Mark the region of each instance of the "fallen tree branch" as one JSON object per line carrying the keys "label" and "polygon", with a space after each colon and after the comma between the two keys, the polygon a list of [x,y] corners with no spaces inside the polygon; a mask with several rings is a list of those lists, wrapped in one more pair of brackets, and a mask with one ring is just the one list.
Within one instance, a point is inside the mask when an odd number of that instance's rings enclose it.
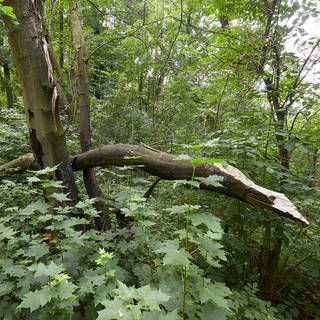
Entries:
{"label": "fallen tree branch", "polygon": [[[93,167],[101,167],[113,165],[117,166],[136,165],[143,166],[141,169],[153,175],[163,179],[172,180],[197,180],[197,178],[205,178],[214,175],[218,175],[224,178],[220,186],[217,186],[203,183],[199,180],[201,189],[217,192],[243,201],[253,205],[271,210],[279,214],[306,224],[310,224],[308,222],[289,199],[284,194],[269,190],[257,185],[245,176],[241,171],[230,165],[219,163],[193,163],[189,160],[176,160],[176,156],[141,145],[118,144],[114,145],[103,146],[71,157],[72,167],[75,171]],[[0,172],[7,169],[20,167],[21,169],[34,168],[34,160],[30,154],[14,160],[0,167]]]}

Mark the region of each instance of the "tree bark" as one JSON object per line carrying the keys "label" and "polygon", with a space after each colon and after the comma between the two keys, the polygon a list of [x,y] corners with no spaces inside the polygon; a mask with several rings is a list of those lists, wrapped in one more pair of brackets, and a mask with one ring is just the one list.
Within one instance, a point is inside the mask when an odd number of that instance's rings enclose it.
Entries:
{"label": "tree bark", "polygon": [[65,44],[64,37],[65,37],[64,32],[64,12],[63,5],[61,5],[61,9],[59,11],[59,65],[60,69],[63,69],[64,65],[64,58],[65,54],[64,45]]}
{"label": "tree bark", "polygon": [[[88,62],[87,51],[78,12],[78,4],[77,0],[70,0],[70,17],[74,51],[76,56],[78,77],[80,112],[80,137],[81,151],[86,152],[92,148],[91,138],[90,119],[89,83],[88,68]],[[110,229],[111,225],[105,201],[104,202],[102,191],[97,182],[96,179],[95,169],[91,167],[83,168],[83,177],[86,190],[90,198],[96,198],[95,205],[96,209],[100,212],[100,217],[96,218],[95,222],[97,229],[102,230]]]}
{"label": "tree bark", "polygon": [[[255,206],[265,208],[273,211],[281,215],[301,222],[306,225],[309,224],[307,220],[297,209],[294,205],[284,194],[269,190],[257,185],[249,179],[238,169],[230,165],[219,163],[193,163],[189,160],[176,160],[176,156],[157,150],[147,146],[139,145],[118,144],[114,145],[103,146],[71,157],[72,167],[75,170],[82,170],[86,168],[115,165],[116,166],[138,165],[143,170],[155,176],[169,180],[192,180],[201,182],[199,186],[202,189],[220,193],[238,199]],[[26,155],[1,166],[0,167],[0,172],[13,168],[20,168],[24,169],[34,167],[34,160],[32,155]],[[224,178],[220,186],[215,186],[205,183],[200,179],[214,175],[218,175]]]}
{"label": "tree bark", "polygon": [[10,61],[4,48],[3,49],[3,44],[4,42],[2,36],[0,39],[0,63],[3,67],[4,73],[4,84],[6,93],[7,107],[9,109],[13,108],[14,99],[12,90],[10,73],[10,69],[9,65]]}
{"label": "tree bark", "polygon": [[13,7],[18,23],[13,23],[11,19],[7,17],[3,17],[5,25],[8,30],[8,36],[10,45],[16,65],[22,91],[25,111],[29,133],[29,138],[32,151],[39,168],[50,167],[57,165],[59,166],[55,173],[56,178],[63,181],[72,199],[77,201],[78,197],[77,190],[74,181],[73,172],[68,157],[64,131],[61,124],[59,116],[59,95],[55,77],[49,40],[43,25],[42,11],[43,13],[42,2],[39,0],[6,0],[4,4]]}
{"label": "tree bark", "polygon": [[14,102],[12,90],[11,84],[10,73],[10,69],[8,64],[4,64],[6,65],[3,65],[4,72],[6,84],[6,93],[7,105],[8,109],[12,109],[13,107],[13,102]]}

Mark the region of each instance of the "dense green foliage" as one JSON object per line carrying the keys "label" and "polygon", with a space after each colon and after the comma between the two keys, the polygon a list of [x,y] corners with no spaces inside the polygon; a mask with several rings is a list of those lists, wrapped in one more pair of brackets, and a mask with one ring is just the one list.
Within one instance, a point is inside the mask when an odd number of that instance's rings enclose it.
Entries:
{"label": "dense green foliage", "polygon": [[[320,270],[319,239],[320,181],[318,151],[320,146],[319,133],[319,41],[306,30],[306,21],[320,17],[319,6],[316,0],[294,1],[266,1],[236,0],[202,1],[82,0],[80,9],[89,55],[93,145],[120,143],[146,143],[158,149],[198,159],[213,158],[235,165],[259,184],[286,194],[310,221],[310,227],[303,227],[297,223],[232,199],[199,191],[190,181],[160,182],[149,199],[143,197],[154,180],[134,167],[98,169],[97,175],[110,209],[113,225],[112,231],[101,233],[93,229],[93,220],[97,213],[82,191],[82,200],[75,207],[59,205],[67,200],[63,193],[54,193],[52,205],[43,201],[43,189],[60,188],[60,182],[50,180],[50,168],[40,172],[2,174],[0,189],[0,319],[168,319],[267,320],[320,319]],[[72,51],[67,1],[46,0],[45,5],[45,18],[61,72],[61,81],[65,96],[65,108],[61,113],[66,129],[71,153],[79,153],[76,69]],[[6,91],[0,93],[0,159],[3,163],[29,151],[21,101],[14,66],[9,55],[11,86],[14,97],[14,109],[5,109]],[[8,52],[5,31],[1,29],[0,49]],[[1,67],[0,77],[2,82],[6,75]],[[284,120],[280,122],[279,113],[284,110]],[[81,190],[81,177],[77,175],[77,182]],[[274,16],[269,17],[275,2]],[[286,160],[281,156],[284,149],[287,155]],[[3,82],[4,89],[10,84]]]}

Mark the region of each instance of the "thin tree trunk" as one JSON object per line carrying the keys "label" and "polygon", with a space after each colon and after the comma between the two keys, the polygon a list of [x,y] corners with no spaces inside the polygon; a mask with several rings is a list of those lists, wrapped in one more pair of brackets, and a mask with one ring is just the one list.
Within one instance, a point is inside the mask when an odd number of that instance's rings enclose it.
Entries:
{"label": "thin tree trunk", "polygon": [[7,108],[9,109],[13,108],[13,104],[14,100],[12,91],[10,75],[10,69],[9,64],[10,62],[7,56],[6,52],[3,47],[4,43],[4,41],[2,37],[0,39],[0,49],[1,57],[0,62],[3,67],[4,73],[4,79],[2,79],[5,85],[6,96],[7,104]]}
{"label": "thin tree trunk", "polygon": [[59,116],[59,96],[58,89],[54,73],[54,67],[50,50],[49,40],[44,28],[42,15],[43,9],[41,0],[6,0],[4,4],[12,7],[17,18],[18,24],[13,23],[11,19],[7,17],[3,18],[6,26],[9,31],[8,36],[17,70],[22,91],[25,111],[29,133],[30,145],[35,158],[38,164],[39,168],[59,166],[55,173],[56,178],[63,181],[71,197],[74,201],[78,201],[78,195],[74,180],[73,171],[69,160],[64,132]]}
{"label": "thin tree trunk", "polygon": [[[273,114],[273,120],[275,131],[275,137],[278,149],[278,153],[279,161],[283,168],[288,170],[290,166],[290,161],[291,153],[285,148],[286,138],[284,135],[285,125],[289,106],[281,104],[280,97],[280,51],[276,43],[270,43],[270,38],[273,38],[272,31],[273,24],[277,17],[277,12],[276,8],[280,4],[279,0],[274,0],[270,1],[264,0],[264,7],[267,17],[264,35],[264,45],[261,51],[260,58],[257,65],[257,74],[262,75],[265,71],[265,66],[268,61],[268,54],[272,51],[274,56],[273,67],[273,73],[272,80],[266,73],[263,78],[267,91],[268,100]],[[260,254],[261,258],[258,268],[260,271],[259,285],[260,293],[264,298],[271,298],[275,292],[278,284],[279,271],[281,256],[283,232],[283,226],[279,225],[273,229],[270,226],[268,221],[265,227],[264,241],[262,245]],[[274,35],[274,39],[278,38]]]}
{"label": "thin tree trunk", "polygon": [[14,100],[12,91],[10,75],[10,69],[8,64],[6,64],[2,67],[4,68],[4,73],[6,84],[6,92],[7,106],[10,110],[11,109],[13,108],[13,104]]}
{"label": "thin tree trunk", "polygon": [[64,12],[63,7],[62,7],[59,12],[59,65],[61,69],[63,68],[64,64]]}
{"label": "thin tree trunk", "polygon": [[[88,64],[87,52],[81,24],[78,13],[78,5],[77,0],[70,0],[70,12],[71,28],[73,41],[73,45],[76,57],[78,70],[78,76],[80,112],[80,137],[81,151],[85,152],[92,149],[90,123],[90,112],[89,91],[88,68]],[[110,229],[111,225],[105,201],[104,202],[102,192],[97,182],[94,168],[84,168],[83,173],[85,187],[90,198],[96,198],[95,207],[101,212],[100,217],[95,219],[96,227],[100,230]]]}

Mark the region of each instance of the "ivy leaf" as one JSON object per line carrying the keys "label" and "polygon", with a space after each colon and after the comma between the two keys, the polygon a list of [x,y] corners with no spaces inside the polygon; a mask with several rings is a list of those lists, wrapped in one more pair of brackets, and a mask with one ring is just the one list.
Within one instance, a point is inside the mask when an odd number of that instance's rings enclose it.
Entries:
{"label": "ivy leaf", "polygon": [[191,255],[187,252],[186,252],[184,248],[179,249],[179,242],[176,240],[168,240],[163,243],[163,246],[155,251],[157,253],[165,253],[165,255],[163,259],[163,264],[165,265],[184,266],[188,266],[190,263]]}

